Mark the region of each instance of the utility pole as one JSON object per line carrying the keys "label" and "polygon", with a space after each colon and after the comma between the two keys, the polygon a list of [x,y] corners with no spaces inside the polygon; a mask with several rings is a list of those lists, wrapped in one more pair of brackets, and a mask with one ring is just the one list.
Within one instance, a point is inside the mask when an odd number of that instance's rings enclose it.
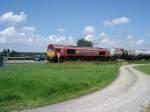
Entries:
{"label": "utility pole", "polygon": [[58,51],[57,55],[58,63],[60,62],[60,53]]}

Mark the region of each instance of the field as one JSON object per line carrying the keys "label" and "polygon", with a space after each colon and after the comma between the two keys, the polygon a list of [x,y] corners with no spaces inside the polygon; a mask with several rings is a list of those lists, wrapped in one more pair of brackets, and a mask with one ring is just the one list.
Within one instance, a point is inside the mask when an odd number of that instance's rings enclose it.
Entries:
{"label": "field", "polygon": [[78,63],[74,64],[70,63],[66,63],[62,64],[21,64],[7,65],[3,67],[0,68],[0,111],[2,112],[6,112],[14,110],[19,110],[24,108],[28,108],[45,105],[55,103],[80,96],[104,87],[111,83],[118,75],[118,72],[120,64],[106,63],[108,64],[102,63],[104,64],[94,63]]}
{"label": "field", "polygon": [[149,60],[141,59],[143,60],[137,60],[127,61],[128,64],[149,64],[150,62]]}
{"label": "field", "polygon": [[143,65],[136,67],[137,69],[149,75],[150,75],[150,64],[146,65]]}
{"label": "field", "polygon": [[[137,69],[149,75],[150,75],[150,64],[146,65],[143,65],[136,67]],[[147,112],[150,112],[150,105],[147,109]]]}

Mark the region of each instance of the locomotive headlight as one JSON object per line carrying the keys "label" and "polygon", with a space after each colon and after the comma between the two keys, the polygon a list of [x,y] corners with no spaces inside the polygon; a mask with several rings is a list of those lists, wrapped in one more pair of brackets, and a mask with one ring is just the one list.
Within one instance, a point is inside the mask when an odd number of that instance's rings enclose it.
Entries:
{"label": "locomotive headlight", "polygon": [[47,55],[50,59],[51,58],[55,57],[55,53],[54,49],[50,48],[47,50]]}
{"label": "locomotive headlight", "polygon": [[55,57],[55,52],[53,51],[48,51],[47,54],[47,56],[51,58]]}

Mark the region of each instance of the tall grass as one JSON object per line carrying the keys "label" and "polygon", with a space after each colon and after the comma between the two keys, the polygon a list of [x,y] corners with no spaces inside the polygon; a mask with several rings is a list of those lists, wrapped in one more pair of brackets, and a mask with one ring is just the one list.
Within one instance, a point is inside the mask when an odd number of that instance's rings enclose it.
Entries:
{"label": "tall grass", "polygon": [[91,63],[74,64],[68,63],[64,63],[66,64],[26,64],[20,65],[22,64],[11,65],[3,67],[0,68],[0,112],[7,112],[11,110],[13,110],[27,108],[55,103],[79,96],[102,88],[108,85],[109,84],[117,77],[120,64],[115,64],[111,63],[107,64]]}

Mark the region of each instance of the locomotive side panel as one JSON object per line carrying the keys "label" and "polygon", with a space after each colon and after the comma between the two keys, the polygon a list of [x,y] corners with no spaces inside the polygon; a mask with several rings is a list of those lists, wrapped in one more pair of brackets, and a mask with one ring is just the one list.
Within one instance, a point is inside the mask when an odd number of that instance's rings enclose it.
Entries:
{"label": "locomotive side panel", "polygon": [[[99,59],[104,58],[108,59],[110,56],[110,51],[107,49],[91,48],[81,47],[77,47],[57,45],[49,45],[48,47],[47,54],[48,60],[58,60],[58,58],[63,59],[68,59],[72,58],[73,59],[78,59],[80,58],[85,59],[83,58],[87,59],[88,59],[88,58],[92,60],[93,59]],[[51,55],[52,54],[54,55]]]}

